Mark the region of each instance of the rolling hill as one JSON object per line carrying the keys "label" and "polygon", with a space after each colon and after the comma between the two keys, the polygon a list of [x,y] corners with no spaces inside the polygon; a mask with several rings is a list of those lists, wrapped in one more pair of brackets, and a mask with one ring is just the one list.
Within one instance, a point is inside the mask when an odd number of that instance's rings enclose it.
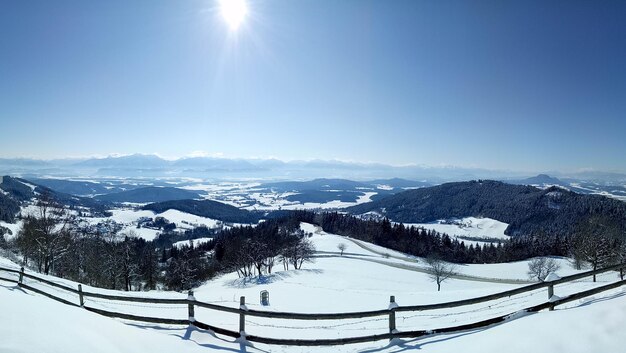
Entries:
{"label": "rolling hill", "polygon": [[107,206],[107,202],[105,202],[85,197],[80,197],[69,194],[58,192],[44,186],[35,184],[23,179],[6,176],[0,177],[0,220],[6,221],[12,223],[16,214],[20,212],[20,204],[30,200],[37,196],[38,194],[47,193],[57,202],[69,207],[75,207],[79,206],[88,208],[95,212],[103,212]]}
{"label": "rolling hill", "polygon": [[394,221],[408,223],[424,223],[449,218],[459,218],[471,216],[492,218],[509,224],[505,233],[512,236],[545,233],[562,236],[573,234],[579,224],[592,216],[601,216],[616,226],[626,237],[626,203],[598,195],[582,195],[557,187],[550,187],[542,190],[531,186],[506,184],[501,181],[476,181],[448,183],[432,187],[406,191],[369,203],[351,207],[346,210],[356,215],[371,212],[376,212]]}
{"label": "rolling hill", "polygon": [[208,200],[191,200],[176,200],[152,203],[141,208],[145,210],[150,210],[156,213],[162,213],[170,209],[176,210],[198,216],[220,220],[225,222],[242,223],[255,223],[260,219],[258,214],[216,201]]}
{"label": "rolling hill", "polygon": [[105,194],[122,191],[120,188],[101,184],[96,182],[86,181],[80,181],[59,179],[43,178],[29,178],[28,181],[34,184],[46,187],[58,192],[80,196],[86,196],[98,194]]}

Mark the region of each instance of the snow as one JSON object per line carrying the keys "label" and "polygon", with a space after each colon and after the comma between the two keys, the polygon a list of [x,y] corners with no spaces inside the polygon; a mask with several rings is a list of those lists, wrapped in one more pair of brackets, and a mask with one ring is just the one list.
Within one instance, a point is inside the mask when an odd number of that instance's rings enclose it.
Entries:
{"label": "snow", "polygon": [[[595,352],[623,352],[622,342],[626,339],[626,332],[622,329],[626,323],[626,297],[618,290],[595,296],[594,300],[584,303],[574,303],[569,307],[532,314],[520,313],[511,317],[505,323],[484,329],[467,331],[443,335],[435,335],[419,339],[396,339],[391,343],[383,341],[332,347],[317,347],[313,348],[274,346],[244,342],[218,336],[202,330],[184,327],[159,327],[152,324],[128,323],[103,317],[80,308],[70,307],[38,295],[26,293],[8,284],[0,284],[0,330],[3,338],[0,342],[0,352],[122,352],[126,351],[155,353],[224,351],[257,353],[262,352],[348,352],[363,351],[392,352],[417,350],[431,353],[452,352],[485,353],[506,351],[514,353]],[[342,335],[359,335],[358,331],[344,331]],[[299,336],[306,335],[306,331],[298,331]]]}
{"label": "snow", "polygon": [[[348,245],[343,255],[367,260],[387,263],[393,265],[400,265],[423,270],[427,268],[423,259],[359,240],[340,236],[324,232],[320,227],[306,223],[301,223],[301,228],[306,232],[316,234],[313,238],[317,251],[321,253],[340,254],[337,246],[340,242]],[[457,264],[456,273],[486,279],[501,279],[509,281],[529,281],[528,273],[528,265],[530,260],[495,264]],[[567,258],[551,257],[560,267],[558,273],[564,276],[582,272],[575,269]]]}
{"label": "snow", "polygon": [[178,228],[192,228],[195,226],[203,225],[209,228],[216,228],[221,222],[217,220],[209,218],[198,216],[176,210],[170,209],[155,216],[160,216],[165,218],[169,221],[175,223]]}
{"label": "snow", "polygon": [[36,186],[30,183],[20,180],[19,182],[29,187],[33,191],[35,191],[36,187]]}
{"label": "snow", "polygon": [[[199,245],[197,244],[205,243],[212,240],[214,238],[203,237],[201,238],[197,238],[192,240],[194,245]],[[184,240],[186,241],[181,241],[173,243],[174,248],[175,247],[179,247],[185,245],[189,245],[189,240]]]}
{"label": "snow", "polygon": [[38,216],[40,212],[40,208],[37,206],[33,204],[30,204],[26,206],[21,208],[21,215],[25,217],[30,215],[31,216]]}
{"label": "snow", "polygon": [[132,225],[128,225],[123,227],[119,234],[131,235],[131,234],[143,239],[150,241],[154,240],[161,232],[158,230],[147,228],[141,227],[143,228],[135,228],[137,227]]}
{"label": "snow", "polygon": [[111,210],[112,214],[109,218],[116,222],[126,224],[136,222],[139,218],[144,217],[154,218],[155,214],[149,210],[139,210],[132,208],[125,208],[123,209],[115,209]]}
{"label": "snow", "polygon": [[0,227],[4,227],[9,229],[10,230],[12,234],[11,235],[7,234],[4,235],[5,239],[9,240],[15,237],[20,229],[21,229],[22,225],[23,222],[21,220],[16,223],[7,223],[3,221],[0,221]]}
{"label": "snow", "polygon": [[543,280],[546,282],[550,282],[555,281],[561,279],[561,277],[556,274],[557,273],[552,272]]}
{"label": "snow", "polygon": [[[2,283],[0,289],[0,328],[2,339],[0,343],[0,352],[26,353],[35,352],[79,353],[88,352],[98,353],[123,352],[134,351],[132,352],[169,353],[177,351],[194,352],[207,352],[207,348],[189,339],[184,339],[185,329],[175,331],[146,329],[147,327],[128,325],[118,321],[94,314],[80,308],[70,307],[41,296],[27,293],[13,286]],[[238,345],[213,339],[226,349],[239,349]],[[195,337],[201,332],[193,332]],[[211,336],[203,331],[202,335]]]}
{"label": "snow", "polygon": [[[248,183],[229,183],[209,184],[201,183],[184,186],[180,188],[205,192],[204,198],[220,202],[244,209],[249,210],[263,210],[267,211],[281,209],[287,210],[304,209],[324,209],[343,208],[371,201],[371,197],[378,193],[369,188],[357,188],[364,191],[355,202],[343,202],[336,200],[324,203],[313,203],[315,202],[304,203],[287,200],[287,197],[298,194],[297,192],[277,192],[273,190],[268,191],[259,187],[261,184],[257,182],[252,182]],[[327,191],[343,191],[341,190],[324,190]]]}
{"label": "snow", "polygon": [[327,209],[344,208],[353,206],[368,202],[370,202],[372,196],[377,194],[377,192],[364,192],[363,195],[360,195],[355,202],[345,202],[337,200],[332,201],[324,203],[315,203],[311,202],[301,203],[294,203],[283,205],[281,208],[285,210],[291,210],[314,209]]}
{"label": "snow", "polygon": [[91,224],[96,224],[110,219],[123,225],[121,233],[134,233],[138,236],[147,240],[153,240],[161,231],[143,227],[137,229],[137,223],[140,218],[150,218],[163,217],[176,224],[177,228],[182,229],[189,229],[203,225],[209,228],[216,228],[221,222],[217,220],[198,216],[176,210],[171,209],[161,213],[157,214],[149,210],[140,210],[133,208],[120,208],[110,210],[113,216],[106,218],[83,218]]}
{"label": "snow", "polygon": [[440,220],[429,223],[408,223],[404,226],[414,226],[436,231],[441,233],[445,233],[454,238],[462,237],[481,238],[485,238],[485,241],[470,240],[459,238],[458,241],[463,241],[467,244],[489,244],[489,239],[509,239],[509,236],[504,233],[509,224],[488,218],[465,217],[460,219]]}
{"label": "snow", "polygon": [[[0,282],[0,352],[81,352],[85,351],[102,352],[134,351],[138,352],[207,351],[221,350],[240,352],[335,352],[374,351],[386,353],[407,350],[419,350],[427,352],[535,352],[542,353],[565,352],[621,352],[626,333],[621,329],[626,323],[626,297],[621,289],[605,292],[586,299],[535,314],[519,312],[522,308],[544,302],[548,299],[545,289],[471,306],[430,311],[396,313],[398,330],[426,330],[463,324],[514,313],[505,323],[484,329],[432,336],[419,339],[400,339],[332,347],[311,348],[275,346],[239,341],[200,330],[185,327],[148,324],[105,318],[81,309],[66,306],[39,295],[24,292],[7,283]],[[310,238],[318,252],[314,263],[306,263],[302,270],[284,270],[281,264],[276,265],[272,274],[250,279],[241,279],[234,273],[225,274],[195,289],[194,296],[197,300],[239,308],[239,296],[246,296],[246,308],[260,310],[322,313],[384,309],[389,308],[391,294],[399,306],[444,302],[500,292],[520,286],[512,284],[453,279],[443,282],[441,293],[425,273],[392,266],[399,264],[423,266],[422,260],[370,244],[361,247],[351,239],[327,233],[312,224],[301,223],[301,229],[314,234]],[[269,319],[254,317],[246,317],[246,334],[270,337],[309,339],[347,337],[388,332],[387,316],[363,319],[310,321]],[[136,303],[111,302],[86,298],[86,305],[133,314],[160,317],[187,318],[187,305],[147,305]],[[528,261],[507,264],[461,266],[461,273],[494,278],[527,278]],[[238,332],[238,315],[197,308],[194,319]],[[561,297],[582,290],[615,281],[617,277],[614,272],[598,276],[598,284],[588,279],[555,286],[555,294]],[[123,295],[166,298],[187,298],[187,293],[163,292],[120,292],[83,286],[84,290]],[[262,307],[258,301],[261,290],[269,290],[271,306]],[[18,267],[8,260],[0,258],[0,266]],[[46,278],[75,287],[76,283],[51,277]],[[348,245],[343,257],[337,247],[341,243]],[[63,298],[77,303],[75,295],[69,294]],[[560,274],[574,271],[568,265]]]}

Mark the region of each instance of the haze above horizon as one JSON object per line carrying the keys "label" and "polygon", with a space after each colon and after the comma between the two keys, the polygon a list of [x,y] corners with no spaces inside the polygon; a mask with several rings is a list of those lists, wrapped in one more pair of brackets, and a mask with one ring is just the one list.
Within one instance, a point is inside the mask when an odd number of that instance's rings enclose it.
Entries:
{"label": "haze above horizon", "polygon": [[0,2],[0,157],[31,157],[46,159],[62,157],[156,152],[167,157],[201,155],[237,158],[276,158],[282,160],[338,160],[405,165],[451,165],[527,171],[595,169],[626,172],[626,118],[626,3],[577,1],[478,2],[358,1],[245,1],[247,11],[235,28],[220,17],[219,0],[176,1],[153,0],[89,2],[61,1]]}

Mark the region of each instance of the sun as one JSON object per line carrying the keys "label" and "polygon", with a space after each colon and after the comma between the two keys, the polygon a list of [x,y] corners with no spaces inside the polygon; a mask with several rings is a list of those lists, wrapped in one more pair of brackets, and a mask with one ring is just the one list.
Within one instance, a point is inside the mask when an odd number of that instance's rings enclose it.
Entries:
{"label": "sun", "polygon": [[246,0],[219,0],[220,13],[223,18],[228,25],[231,30],[236,31],[244,21],[248,13],[248,8]]}

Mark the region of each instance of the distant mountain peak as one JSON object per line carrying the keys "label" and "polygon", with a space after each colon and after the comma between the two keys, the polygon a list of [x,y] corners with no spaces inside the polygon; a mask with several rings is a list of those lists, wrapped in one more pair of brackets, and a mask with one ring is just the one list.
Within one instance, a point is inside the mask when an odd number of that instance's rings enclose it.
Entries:
{"label": "distant mountain peak", "polygon": [[529,184],[551,184],[558,185],[562,184],[562,181],[556,177],[552,177],[546,174],[538,174],[537,176],[525,179],[524,181],[525,181]]}

